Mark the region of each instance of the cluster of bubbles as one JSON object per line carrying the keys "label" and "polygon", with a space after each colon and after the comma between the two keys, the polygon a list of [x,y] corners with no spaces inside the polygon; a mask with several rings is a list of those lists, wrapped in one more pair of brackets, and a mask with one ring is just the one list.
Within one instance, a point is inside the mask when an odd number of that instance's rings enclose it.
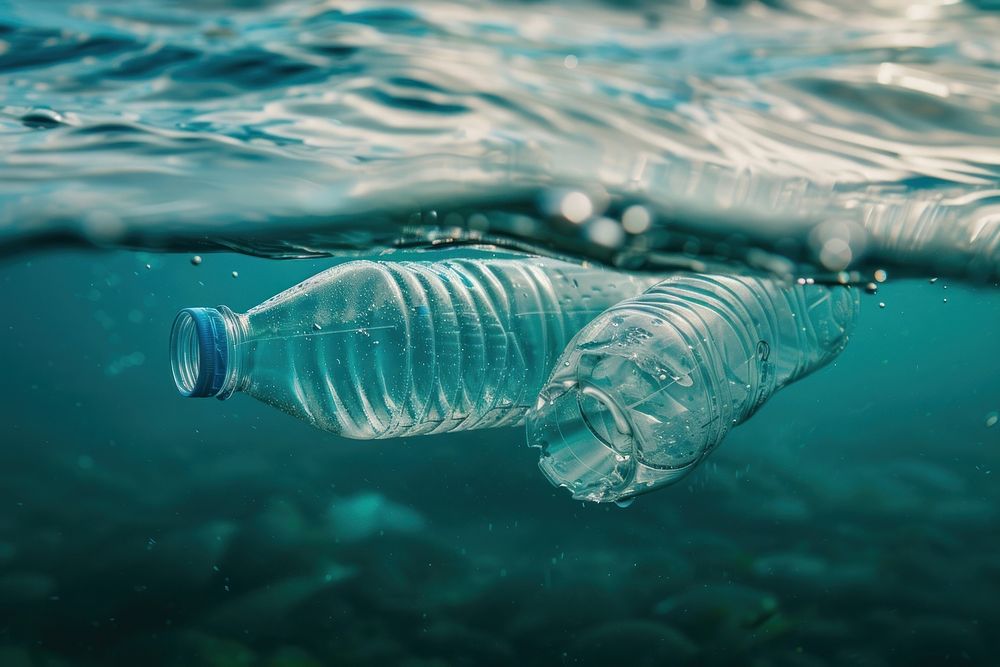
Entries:
{"label": "cluster of bubbles", "polygon": [[648,207],[640,204],[633,204],[624,208],[618,215],[607,214],[611,199],[605,191],[596,188],[589,192],[578,189],[551,189],[543,195],[539,204],[540,212],[545,216],[559,220],[579,228],[582,238],[599,246],[610,249],[617,249],[623,246],[628,236],[638,236],[651,230],[655,217]]}

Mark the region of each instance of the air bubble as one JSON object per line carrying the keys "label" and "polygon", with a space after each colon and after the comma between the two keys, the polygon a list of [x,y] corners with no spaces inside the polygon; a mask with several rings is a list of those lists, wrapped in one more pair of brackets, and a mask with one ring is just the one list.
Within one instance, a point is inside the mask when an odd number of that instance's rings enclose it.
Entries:
{"label": "air bubble", "polygon": [[624,240],[624,233],[620,224],[616,221],[605,217],[594,219],[588,226],[587,231],[587,236],[592,242],[605,247],[614,248],[620,246]]}
{"label": "air bubble", "polygon": [[627,208],[622,215],[622,224],[625,231],[631,234],[641,234],[648,230],[651,225],[652,219],[650,212],[646,207],[639,205],[634,205]]}
{"label": "air bubble", "polygon": [[560,202],[559,211],[564,218],[571,222],[579,224],[591,217],[594,211],[593,204],[590,198],[582,192],[574,191],[566,194]]}

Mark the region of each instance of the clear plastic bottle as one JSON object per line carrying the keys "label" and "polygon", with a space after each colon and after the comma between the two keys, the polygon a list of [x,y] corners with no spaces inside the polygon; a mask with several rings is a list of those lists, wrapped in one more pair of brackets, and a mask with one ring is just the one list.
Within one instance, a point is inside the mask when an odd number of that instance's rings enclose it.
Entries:
{"label": "clear plastic bottle", "polygon": [[585,324],[616,302],[638,294],[656,280],[527,255],[516,259],[456,259],[434,262],[353,261],[330,268],[241,315],[225,307],[184,309],[176,317],[171,337],[171,359],[175,384],[182,395],[227,397],[239,390],[327,431],[358,439],[386,438],[520,424],[567,343]]}
{"label": "clear plastic bottle", "polygon": [[620,501],[679,479],[705,457],[735,425],[749,418],[776,390],[825,365],[845,347],[858,310],[857,290],[841,286],[789,285],[755,277],[687,275],[670,278],[641,295],[615,305],[584,328],[569,345],[527,420],[528,444],[542,448],[540,467],[553,484],[569,488],[575,498],[599,502]]}

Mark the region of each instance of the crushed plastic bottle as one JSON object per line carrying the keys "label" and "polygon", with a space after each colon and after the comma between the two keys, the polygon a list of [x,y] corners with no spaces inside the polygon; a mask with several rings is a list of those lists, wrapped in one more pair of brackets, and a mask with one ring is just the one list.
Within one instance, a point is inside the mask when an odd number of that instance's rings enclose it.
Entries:
{"label": "crushed plastic bottle", "polygon": [[577,499],[601,502],[619,501],[675,481],[692,469],[719,444],[731,428],[747,419],[777,390],[828,363],[845,348],[859,305],[857,290],[843,286],[789,285],[755,277],[689,275],[672,277],[639,296],[617,304],[590,323],[572,340],[527,420],[528,443],[543,449],[539,467],[554,485],[567,487]]}
{"label": "crushed plastic bottle", "polygon": [[323,429],[354,439],[387,438],[520,424],[567,343],[586,323],[617,302],[637,294],[657,281],[652,277],[631,275],[549,259],[528,256],[515,259],[457,259],[435,262],[350,261],[323,272],[241,315],[225,307],[184,309],[177,315],[171,337],[172,371],[177,388],[184,396],[226,398],[238,390]]}

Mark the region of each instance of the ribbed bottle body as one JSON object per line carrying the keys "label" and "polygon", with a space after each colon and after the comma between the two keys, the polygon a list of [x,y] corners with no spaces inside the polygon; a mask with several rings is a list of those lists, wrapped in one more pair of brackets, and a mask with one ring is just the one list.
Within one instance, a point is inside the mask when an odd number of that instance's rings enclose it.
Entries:
{"label": "ribbed bottle body", "polygon": [[569,346],[543,391],[529,422],[529,442],[544,449],[540,466],[553,482],[569,487],[577,497],[601,501],[619,499],[677,479],[710,452],[734,425],[744,421],[778,389],[829,362],[845,347],[858,307],[856,292],[842,286],[786,285],[766,279],[741,276],[682,275],[669,278],[638,297],[617,304],[584,328]]}
{"label": "ribbed bottle body", "polygon": [[237,388],[323,429],[357,439],[385,438],[520,424],[569,340],[587,323],[614,303],[643,291],[653,280],[558,261],[533,257],[513,259],[456,259],[437,262],[348,262],[324,272],[280,294],[241,316],[247,335],[240,341],[241,379]]}

